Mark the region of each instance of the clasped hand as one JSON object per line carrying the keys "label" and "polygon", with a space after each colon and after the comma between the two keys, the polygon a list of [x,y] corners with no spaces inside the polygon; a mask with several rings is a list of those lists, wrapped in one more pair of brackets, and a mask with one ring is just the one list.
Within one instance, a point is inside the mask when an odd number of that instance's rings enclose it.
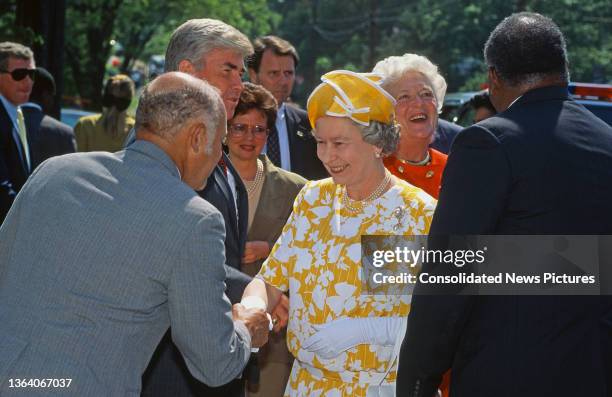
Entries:
{"label": "clasped hand", "polygon": [[270,322],[269,317],[263,309],[259,308],[254,308],[246,309],[242,304],[238,303],[233,305],[232,309],[233,319],[236,320],[241,320],[247,328],[251,336],[251,347],[258,348],[264,345],[268,341],[269,327]]}

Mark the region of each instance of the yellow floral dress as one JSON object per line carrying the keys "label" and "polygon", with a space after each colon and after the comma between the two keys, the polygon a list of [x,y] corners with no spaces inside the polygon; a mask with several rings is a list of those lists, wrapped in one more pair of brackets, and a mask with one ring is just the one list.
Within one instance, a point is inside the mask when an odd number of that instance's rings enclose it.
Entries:
{"label": "yellow floral dress", "polygon": [[[284,396],[314,397],[321,396],[364,396],[373,379],[379,378],[393,365],[384,383],[394,383],[396,362],[392,346],[364,344],[358,345],[331,359],[324,359],[302,348],[302,344],[315,332],[313,325],[320,325],[341,317],[359,317],[407,316],[410,305],[410,295],[361,295],[361,235],[423,235],[428,233],[436,201],[421,190],[395,178],[395,185],[379,198],[361,208],[358,213],[352,213],[342,205],[342,187],[329,179],[309,182],[295,199],[293,212],[257,277],[283,291],[290,290],[290,308],[287,341],[289,350],[296,358]],[[402,215],[398,220],[398,207]]]}

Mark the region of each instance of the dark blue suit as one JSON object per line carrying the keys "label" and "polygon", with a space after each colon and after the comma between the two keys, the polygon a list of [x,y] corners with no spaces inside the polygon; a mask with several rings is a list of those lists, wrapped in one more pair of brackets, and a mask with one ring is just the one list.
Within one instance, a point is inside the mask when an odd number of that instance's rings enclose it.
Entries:
{"label": "dark blue suit", "polygon": [[45,114],[37,107],[27,104],[21,107],[26,120],[30,120],[30,127],[28,130],[28,140],[30,147],[32,158],[32,169],[34,169],[40,164],[47,159],[56,156],[76,152],[76,142],[73,130],[71,127]]}
{"label": "dark blue suit", "polygon": [[[1,224],[9,210],[17,194],[25,183],[31,172],[26,163],[24,149],[18,136],[14,130],[13,124],[2,102],[0,102],[0,224]],[[24,113],[24,119],[29,138],[30,131],[34,128],[29,117]]]}
{"label": "dark blue suit", "polygon": [[454,123],[447,121],[443,119],[439,118],[437,127],[435,133],[434,141],[430,145],[430,147],[436,150],[445,154],[449,153],[453,142],[456,136],[462,129],[462,127]]}
{"label": "dark blue suit", "polygon": [[[533,90],[526,93],[504,112],[462,131],[456,138],[445,171],[439,201],[429,235],[474,234],[612,234],[612,128],[568,97],[567,88],[552,86]],[[612,396],[612,300],[607,296],[417,296],[413,300],[406,337],[401,350],[398,377],[398,396],[432,396],[444,372],[451,368],[451,397],[473,397]]]}
{"label": "dark blue suit", "polygon": [[285,106],[286,123],[289,142],[289,146],[291,165],[291,171],[309,180],[315,180],[327,178],[329,175],[317,155],[317,147],[315,139],[312,135],[307,113],[303,110],[289,105]]}

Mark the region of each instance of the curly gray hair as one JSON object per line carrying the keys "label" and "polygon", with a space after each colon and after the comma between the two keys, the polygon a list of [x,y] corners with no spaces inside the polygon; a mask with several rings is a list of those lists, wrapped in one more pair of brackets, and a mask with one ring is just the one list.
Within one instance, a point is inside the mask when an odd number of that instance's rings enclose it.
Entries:
{"label": "curly gray hair", "polygon": [[442,108],[447,85],[445,80],[438,71],[438,67],[427,58],[416,54],[407,53],[401,56],[390,56],[378,62],[374,67],[373,72],[383,76],[383,80],[381,85],[385,90],[392,86],[408,72],[418,72],[424,75],[428,79],[432,86],[437,103],[438,113]]}
{"label": "curly gray hair", "polygon": [[399,130],[399,125],[394,122],[387,124],[377,121],[371,121],[367,127],[359,125],[363,140],[368,143],[378,147],[382,149],[382,156],[385,157],[395,152],[399,142],[400,137]]}

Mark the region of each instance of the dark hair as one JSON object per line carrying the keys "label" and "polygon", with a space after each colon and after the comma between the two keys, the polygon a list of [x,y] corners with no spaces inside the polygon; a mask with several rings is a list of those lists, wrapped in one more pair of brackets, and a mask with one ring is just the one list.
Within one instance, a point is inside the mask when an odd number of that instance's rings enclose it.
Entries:
{"label": "dark hair", "polygon": [[241,114],[244,114],[253,109],[261,111],[265,116],[267,120],[267,126],[270,130],[274,127],[276,120],[278,107],[275,99],[271,93],[262,86],[248,82],[243,83],[244,88],[240,97],[234,113],[234,117]]}
{"label": "dark hair", "polygon": [[258,73],[263,55],[266,49],[270,49],[278,56],[292,56],[294,60],[294,67],[297,68],[299,61],[299,57],[297,52],[293,45],[287,41],[277,36],[267,35],[269,36],[259,37],[253,42],[254,54],[247,58],[247,67],[254,70]]}
{"label": "dark hair", "polygon": [[569,81],[568,63],[565,39],[559,28],[551,19],[540,14],[528,12],[514,13],[502,21],[491,33],[484,47],[484,54],[485,60],[489,67],[494,69],[502,81],[512,86],[518,85],[547,77],[557,77],[564,82]]}
{"label": "dark hair", "polygon": [[486,108],[495,114],[497,111],[492,104],[490,100],[490,97],[488,92],[483,92],[478,94],[477,94],[470,100],[470,104],[474,110],[481,108]]}
{"label": "dark hair", "polygon": [[55,81],[53,77],[47,69],[40,67],[36,67],[36,78],[33,85],[31,96],[39,95],[43,93],[48,93],[54,96],[56,91],[56,86]]}

